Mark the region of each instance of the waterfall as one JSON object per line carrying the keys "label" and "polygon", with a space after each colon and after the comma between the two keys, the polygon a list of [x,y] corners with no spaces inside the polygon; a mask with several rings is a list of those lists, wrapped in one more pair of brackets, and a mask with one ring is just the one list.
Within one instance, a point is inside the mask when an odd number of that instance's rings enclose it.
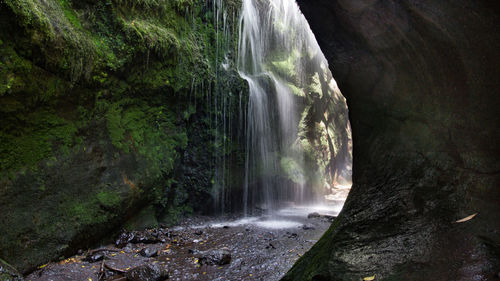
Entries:
{"label": "waterfall", "polygon": [[[305,150],[309,148],[303,128],[309,117],[305,114],[307,107],[325,107],[325,112],[334,110],[340,118],[333,118],[325,113],[317,114],[324,129],[332,155],[343,157],[331,162],[336,164],[334,174],[340,174],[348,163],[346,153],[350,136],[348,131],[347,110],[345,100],[341,94],[328,68],[327,62],[305,18],[294,0],[243,0],[240,23],[237,67],[240,76],[248,82],[249,92],[249,99],[247,112],[245,180],[243,203],[245,214],[249,212],[251,205],[262,204],[270,213],[278,207],[280,203],[287,200],[304,204],[308,186],[304,160]],[[288,170],[290,181],[279,180],[283,177],[283,170]],[[320,106],[309,104],[320,101]]]}

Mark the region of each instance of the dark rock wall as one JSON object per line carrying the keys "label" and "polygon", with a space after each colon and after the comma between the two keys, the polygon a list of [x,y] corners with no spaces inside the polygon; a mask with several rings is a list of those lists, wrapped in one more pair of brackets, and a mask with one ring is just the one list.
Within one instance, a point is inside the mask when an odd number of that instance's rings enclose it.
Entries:
{"label": "dark rock wall", "polygon": [[[499,139],[500,34],[499,5],[494,1],[392,1],[358,0],[354,1],[298,0],[299,4],[328,60],[333,74],[348,102],[353,133],[353,187],[341,215],[319,242],[293,267],[283,280],[356,280],[377,274],[376,280],[492,280],[500,270],[500,184]],[[474,213],[479,214],[466,223],[451,223]]]}
{"label": "dark rock wall", "polygon": [[[223,59],[216,54],[232,50],[236,45],[235,38],[222,33],[223,26],[216,27],[211,1],[86,1],[54,0],[34,1],[0,0],[0,257],[21,271],[26,272],[40,265],[113,237],[113,231],[122,226],[139,227],[161,223],[171,224],[184,215],[213,208],[211,197],[216,156],[241,159],[244,152],[244,144],[236,131],[229,135],[222,151],[222,143],[215,143],[215,134],[221,135],[222,114],[233,120],[238,120],[240,94],[245,94],[245,86],[232,65],[229,71],[217,70]],[[214,107],[215,100],[221,101],[228,96],[228,92],[234,93],[232,103],[226,100],[226,108]],[[223,1],[232,16],[239,8],[238,1]],[[242,170],[243,164],[227,159],[229,169]]]}

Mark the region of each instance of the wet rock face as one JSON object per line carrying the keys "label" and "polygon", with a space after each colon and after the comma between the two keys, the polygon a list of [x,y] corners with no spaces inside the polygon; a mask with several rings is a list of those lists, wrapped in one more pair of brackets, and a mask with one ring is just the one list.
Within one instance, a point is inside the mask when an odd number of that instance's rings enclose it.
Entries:
{"label": "wet rock face", "polygon": [[[214,156],[220,149],[213,145],[212,117],[219,108],[208,106],[202,98],[206,92],[212,92],[218,47],[201,39],[217,33],[214,26],[184,31],[198,40],[183,44],[173,35],[179,26],[188,27],[184,4],[197,11],[193,17],[200,19],[214,15],[200,2],[151,1],[137,10],[135,1],[125,1],[112,5],[99,1],[73,1],[39,0],[32,1],[8,0],[0,3],[0,256],[24,274],[49,261],[74,254],[78,248],[86,248],[108,237],[122,226],[139,229],[156,226],[158,222],[173,223],[182,215],[212,208],[210,193],[212,186]],[[245,93],[243,81],[232,67],[223,75],[225,88],[219,92]],[[237,159],[244,150],[243,137],[229,137],[225,146],[233,148],[222,157]],[[122,17],[148,19],[140,36]],[[155,41],[167,50],[146,43],[146,38],[162,29],[162,40]],[[237,125],[239,112],[236,107],[228,107],[225,116]],[[244,163],[225,166],[240,171]],[[126,15],[114,12],[122,9],[132,11]],[[84,16],[99,10],[96,18]],[[233,183],[240,187],[241,175]],[[195,45],[200,52],[187,51]],[[169,18],[169,28],[161,22]],[[154,29],[149,22],[158,22]],[[182,58],[183,63],[172,58]]]}
{"label": "wet rock face", "polygon": [[[377,274],[377,279],[404,280],[486,280],[494,277],[499,268],[500,222],[496,217],[500,212],[498,125],[500,103],[497,95],[500,59],[499,5],[466,1],[391,1],[359,0],[355,1],[299,0],[299,4],[329,62],[332,72],[348,102],[353,133],[354,184],[343,211],[327,233],[290,271],[284,280],[355,280]],[[477,212],[477,217],[462,223],[451,223]]]}
{"label": "wet rock face", "polygon": [[147,264],[132,269],[126,273],[126,278],[130,281],[159,281],[168,279],[168,274],[167,270],[156,264]]}
{"label": "wet rock face", "polygon": [[230,264],[231,262],[231,253],[228,248],[225,247],[221,249],[214,249],[205,251],[191,250],[190,251],[195,257],[199,259],[199,263],[203,265],[203,264],[210,265],[221,265]]}

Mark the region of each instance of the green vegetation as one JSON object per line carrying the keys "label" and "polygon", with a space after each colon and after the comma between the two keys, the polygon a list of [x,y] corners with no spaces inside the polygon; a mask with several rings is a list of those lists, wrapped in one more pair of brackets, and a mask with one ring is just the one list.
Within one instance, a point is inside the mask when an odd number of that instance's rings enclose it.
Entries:
{"label": "green vegetation", "polygon": [[107,208],[113,208],[118,207],[118,206],[121,201],[119,194],[112,192],[104,190],[102,190],[97,194],[97,198],[100,205]]}
{"label": "green vegetation", "polygon": [[[68,151],[68,147],[82,142],[75,135],[79,126],[104,114],[111,141],[115,147],[127,153],[132,149],[152,159],[162,152],[175,151],[175,147],[185,148],[187,141],[185,132],[170,134],[178,128],[173,123],[176,113],[157,103],[162,101],[157,98],[154,106],[140,98],[126,97],[136,91],[163,91],[164,95],[188,93],[195,78],[197,82],[214,80],[210,61],[214,60],[215,46],[209,46],[216,32],[211,25],[202,23],[203,17],[196,17],[196,31],[191,29],[191,24],[177,12],[185,12],[186,8],[195,9],[194,13],[200,13],[201,6],[190,1],[104,1],[93,5],[79,4],[76,8],[72,0],[25,1],[6,0],[5,4],[13,12],[20,27],[30,38],[32,46],[27,45],[14,50],[14,40],[10,40],[8,34],[2,37],[2,60],[0,64],[0,112],[7,114],[12,126],[2,126],[0,135],[2,155],[12,155],[3,158],[0,167],[1,172],[15,171],[25,165],[31,166],[57,153],[54,149]],[[69,95],[76,83],[83,83],[102,90],[83,88],[77,90],[86,103],[80,107],[81,115],[61,116],[55,98]],[[30,48],[38,49],[45,57],[45,68],[41,68],[30,59]],[[130,66],[127,80],[116,77],[115,71]],[[25,131],[21,134],[14,127],[21,119]],[[172,166],[175,155],[167,155],[168,163],[163,166]],[[97,106],[87,103],[92,99],[98,100]],[[104,92],[105,102],[100,102]],[[63,75],[51,75],[58,72]],[[137,102],[141,105],[132,105]]]}
{"label": "green vegetation", "polygon": [[[206,199],[212,187],[214,154],[219,150],[221,157],[231,158],[243,149],[235,139],[221,134],[213,122],[225,114],[235,120],[239,113],[237,104],[228,102],[227,112],[208,106],[207,95],[213,99],[216,92],[231,98],[236,93],[243,93],[243,83],[233,70],[216,75],[223,57],[218,56],[217,45],[234,48],[236,42],[215,28],[211,3],[205,8],[205,1],[179,0],[143,0],[139,1],[117,0],[94,1],[58,0],[6,0],[0,2],[0,104],[0,212],[9,214],[0,224],[0,255],[19,268],[25,270],[72,250],[76,240],[82,246],[95,241],[148,205],[148,216],[173,222],[180,216],[192,213],[194,209],[211,203]],[[180,166],[204,167],[194,174],[185,174]],[[226,1],[228,13],[234,13],[239,6],[238,1]],[[24,250],[22,254],[14,252],[21,244]]]}
{"label": "green vegetation", "polygon": [[[311,248],[310,252],[316,253],[313,255],[303,256],[302,255],[289,272],[284,276],[283,280],[313,280],[316,278],[321,280],[321,276],[329,276],[328,265],[322,261],[329,259],[333,238],[336,234],[341,223],[341,218],[337,218],[323,235],[321,239]],[[302,262],[306,258],[310,258],[312,257],[308,262]],[[330,239],[322,239],[326,237]]]}
{"label": "green vegetation", "polygon": [[280,162],[282,170],[285,172],[285,176],[289,179],[298,184],[305,184],[305,180],[303,168],[292,158],[288,157],[283,157]]}

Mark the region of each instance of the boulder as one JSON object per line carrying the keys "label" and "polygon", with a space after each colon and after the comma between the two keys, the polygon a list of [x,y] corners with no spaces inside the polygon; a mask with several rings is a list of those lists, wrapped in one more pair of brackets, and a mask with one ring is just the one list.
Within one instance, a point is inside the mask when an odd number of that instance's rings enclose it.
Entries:
{"label": "boulder", "polygon": [[314,218],[318,218],[322,216],[318,213],[316,212],[314,212],[309,214],[308,214],[307,218],[309,219]]}
{"label": "boulder", "polygon": [[228,248],[224,246],[224,248],[213,250],[202,251],[194,250],[190,250],[190,253],[193,253],[194,257],[198,258],[200,264],[213,265],[221,265],[230,264],[231,262],[231,254]]}
{"label": "boulder", "polygon": [[128,281],[160,281],[168,279],[168,273],[167,269],[157,264],[146,264],[134,268],[128,271],[125,275]]}

